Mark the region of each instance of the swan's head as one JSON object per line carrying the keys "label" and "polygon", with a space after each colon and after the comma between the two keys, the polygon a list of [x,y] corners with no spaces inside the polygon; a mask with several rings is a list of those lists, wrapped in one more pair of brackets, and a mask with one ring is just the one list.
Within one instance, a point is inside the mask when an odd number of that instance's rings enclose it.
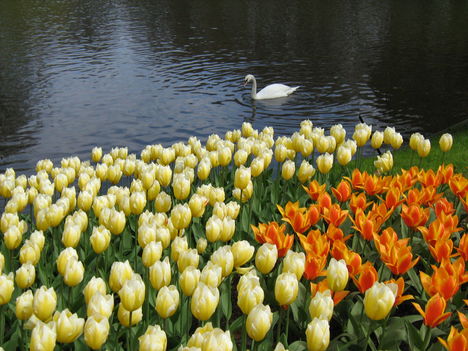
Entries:
{"label": "swan's head", "polygon": [[245,76],[244,81],[244,86],[247,85],[247,84],[255,79],[253,75],[249,74]]}

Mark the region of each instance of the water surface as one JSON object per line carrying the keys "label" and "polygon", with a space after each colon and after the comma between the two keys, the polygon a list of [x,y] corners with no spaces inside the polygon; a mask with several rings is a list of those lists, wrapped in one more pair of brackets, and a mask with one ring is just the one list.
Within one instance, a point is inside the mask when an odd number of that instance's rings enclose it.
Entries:
{"label": "water surface", "polygon": [[[11,167],[29,173],[39,159],[48,158],[58,163],[62,157],[74,155],[86,160],[93,146],[100,145],[107,151],[113,146],[128,146],[131,152],[139,153],[147,144],[161,143],[166,146],[194,135],[204,140],[212,133],[224,134],[227,130],[240,128],[242,121],[250,121],[257,129],[272,125],[278,134],[290,134],[297,130],[302,119],[311,119],[316,126],[327,128],[336,123],[342,123],[351,135],[359,115],[376,129],[393,126],[405,136],[416,131],[429,135],[468,118],[468,25],[468,1],[421,1],[271,0],[267,1],[217,0],[127,0],[1,0],[0,5],[0,171]],[[256,75],[260,87],[276,82],[302,86],[293,96],[275,101],[251,101],[249,89],[243,87],[243,77],[249,73]]]}

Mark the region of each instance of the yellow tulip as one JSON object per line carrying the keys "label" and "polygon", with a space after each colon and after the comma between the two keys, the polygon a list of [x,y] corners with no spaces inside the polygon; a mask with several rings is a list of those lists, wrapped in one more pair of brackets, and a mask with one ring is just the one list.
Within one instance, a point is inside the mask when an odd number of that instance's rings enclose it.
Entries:
{"label": "yellow tulip", "polygon": [[236,151],[234,155],[234,162],[236,166],[236,167],[240,167],[240,166],[245,164],[247,160],[249,155],[247,151],[243,149],[240,149]]}
{"label": "yellow tulip", "polygon": [[384,136],[383,132],[379,131],[375,131],[372,136],[371,140],[371,144],[372,148],[377,149],[381,147],[383,142]]}
{"label": "yellow tulip", "polygon": [[203,216],[206,206],[208,203],[208,199],[204,196],[197,194],[193,194],[189,201],[189,205],[192,215],[192,217],[196,217],[197,218]]}
{"label": "yellow tulip", "polygon": [[258,342],[264,339],[267,333],[270,330],[272,322],[273,316],[269,305],[257,304],[249,313],[246,322],[246,327],[249,337]]}
{"label": "yellow tulip", "polygon": [[144,301],[145,297],[145,285],[140,275],[138,274],[133,274],[131,278],[125,281],[122,287],[119,291],[119,296],[122,304],[125,309],[129,311],[133,311],[141,307]]}
{"label": "yellow tulip", "polygon": [[199,263],[199,257],[198,253],[196,249],[189,249],[180,253],[180,256],[178,257],[177,264],[179,272],[184,272],[184,270],[188,267],[193,267],[197,268]]}
{"label": "yellow tulip", "polygon": [[192,266],[189,266],[180,274],[179,279],[179,285],[184,295],[188,296],[192,296],[193,293],[200,280],[201,273],[197,268]]}
{"label": "yellow tulip", "polygon": [[417,152],[420,157],[426,157],[429,155],[431,148],[431,143],[429,139],[421,139],[417,145]]}
{"label": "yellow tulip", "polygon": [[281,273],[277,278],[275,284],[275,296],[276,300],[280,306],[289,305],[293,303],[296,299],[298,294],[298,281],[296,275],[293,273],[285,272],[287,273]]}
{"label": "yellow tulip", "polygon": [[444,133],[440,138],[439,141],[439,145],[442,152],[447,152],[451,149],[453,144],[453,140],[452,135],[448,133]]}
{"label": "yellow tulip", "polygon": [[209,242],[216,242],[220,237],[223,226],[223,223],[221,219],[215,215],[213,215],[208,219],[206,223],[205,228],[206,237]]}
{"label": "yellow tulip", "polygon": [[55,310],[57,303],[57,297],[54,288],[52,287],[48,289],[44,286],[42,286],[34,292],[33,309],[34,313],[39,319],[43,321],[47,321],[51,317]]}
{"label": "yellow tulip", "polygon": [[179,298],[179,293],[177,289],[173,284],[169,286],[165,286],[161,288],[158,292],[155,303],[155,307],[157,312],[160,317],[165,318],[171,317],[177,310],[179,306],[180,296]]}
{"label": "yellow tulip", "polygon": [[172,205],[172,201],[170,195],[169,195],[163,191],[162,191],[156,196],[155,201],[155,208],[157,212],[164,212],[164,213],[169,211]]}
{"label": "yellow tulip", "polygon": [[137,309],[131,312],[125,309],[125,308],[122,303],[120,303],[118,309],[118,319],[121,325],[125,326],[126,327],[130,327],[135,325],[139,323],[142,319],[142,306]]}
{"label": "yellow tulip", "polygon": [[235,173],[234,182],[234,186],[237,188],[241,189],[245,189],[251,179],[251,169],[248,167],[244,167],[242,164],[240,167],[236,169]]}
{"label": "yellow tulip", "polygon": [[199,254],[203,254],[205,251],[207,247],[207,241],[206,239],[201,237],[201,238],[198,239],[196,243],[196,247]]}
{"label": "yellow tulip", "polygon": [[22,234],[18,226],[13,225],[8,228],[4,234],[4,242],[7,249],[12,250],[16,249],[21,243],[22,238]]}
{"label": "yellow tulip", "polygon": [[314,168],[307,160],[303,160],[299,168],[297,176],[300,182],[303,183],[307,182],[309,180],[313,177],[315,173],[315,169]]}
{"label": "yellow tulip", "polygon": [[255,257],[255,264],[257,268],[261,273],[265,275],[271,272],[275,265],[278,257],[278,251],[276,245],[268,243],[264,243],[257,251]]}
{"label": "yellow tulip", "polygon": [[89,300],[87,307],[87,315],[88,317],[100,315],[106,318],[110,317],[113,311],[114,305],[114,299],[112,294],[104,295],[99,291],[96,291]]}
{"label": "yellow tulip", "polygon": [[308,351],[322,351],[326,350],[329,344],[330,338],[330,330],[328,321],[316,318],[314,318],[308,325],[306,331],[307,347]]}
{"label": "yellow tulip", "polygon": [[226,245],[217,249],[211,256],[210,260],[216,265],[220,266],[222,269],[222,277],[226,277],[231,274],[234,266],[234,257],[232,253],[231,246]]}
{"label": "yellow tulip", "polygon": [[143,264],[146,268],[151,266],[161,258],[162,254],[162,246],[161,242],[152,241],[144,247],[142,255],[142,260]]}
{"label": "yellow tulip", "polygon": [[366,290],[364,300],[364,309],[366,314],[370,319],[375,320],[381,320],[385,318],[393,307],[395,300],[398,288],[396,284],[387,284],[375,282],[373,286]]}
{"label": "yellow tulip", "polygon": [[324,174],[328,173],[331,169],[333,165],[333,155],[331,154],[326,153],[317,157],[316,163],[317,165],[318,170],[323,174]]}
{"label": "yellow tulip", "polygon": [[346,135],[346,131],[341,124],[336,124],[338,125],[333,125],[330,129],[330,135],[334,137],[336,141],[336,144],[339,145],[344,142]]}
{"label": "yellow tulip", "polygon": [[35,268],[32,264],[28,263],[21,265],[16,271],[15,277],[15,281],[18,287],[22,289],[25,289],[30,287],[35,281],[36,275]]}
{"label": "yellow tulip", "polygon": [[107,340],[109,333],[110,326],[107,318],[101,315],[95,315],[89,317],[86,321],[84,328],[84,338],[85,342],[91,349],[96,350],[100,349]]}
{"label": "yellow tulip", "polygon": [[174,175],[172,185],[175,198],[179,200],[184,200],[189,196],[190,192],[191,183],[190,180],[183,174],[182,173]]}
{"label": "yellow tulip", "polygon": [[248,314],[253,308],[259,304],[263,303],[264,299],[264,292],[259,283],[252,283],[248,286],[244,284],[240,289],[238,284],[238,295],[237,304],[241,310],[244,314]]}
{"label": "yellow tulip", "polygon": [[169,259],[167,256],[163,261],[156,261],[149,269],[149,276],[152,287],[158,290],[165,286],[169,285],[171,280],[171,269]]}
{"label": "yellow tulip", "polygon": [[201,321],[205,321],[211,318],[217,307],[219,302],[219,290],[215,287],[211,287],[200,281],[194,292],[192,296],[191,303],[191,310],[194,317]]}
{"label": "yellow tulip", "polygon": [[56,312],[54,316],[54,320],[56,323],[57,341],[61,343],[73,343],[83,332],[84,325],[85,321],[83,318],[78,318],[76,313],[72,314],[68,309],[66,309],[60,313]]}
{"label": "yellow tulip", "polygon": [[69,261],[74,258],[74,259],[78,260],[78,255],[75,249],[71,247],[68,247],[60,252],[59,256],[57,258],[56,263],[59,274],[63,276],[65,274],[66,266]]}
{"label": "yellow tulip", "polygon": [[75,259],[71,259],[66,265],[64,276],[64,280],[65,284],[71,287],[78,285],[83,279],[84,275],[84,267],[82,262]]}
{"label": "yellow tulip", "polygon": [[302,251],[297,253],[289,249],[283,261],[283,266],[282,273],[290,272],[295,274],[298,280],[300,280],[305,270],[305,255]]}
{"label": "yellow tulip", "polygon": [[20,250],[20,254],[19,255],[20,259],[20,263],[23,264],[32,263],[30,264],[35,265],[39,262],[41,250],[38,244],[31,239],[27,239],[24,243]]}
{"label": "yellow tulip", "polygon": [[102,157],[103,152],[101,147],[95,147],[92,149],[91,156],[92,161],[96,163],[100,161]]}
{"label": "yellow tulip", "polygon": [[154,326],[150,325],[145,332],[145,333],[138,338],[139,342],[139,351],[165,351],[167,346],[167,337],[165,332],[161,329],[159,325]]}
{"label": "yellow tulip", "polygon": [[255,249],[248,241],[244,240],[242,241],[238,241],[233,244],[231,249],[234,259],[234,267],[238,267],[243,265],[249,261],[252,257],[254,253]]}
{"label": "yellow tulip", "polygon": [[344,290],[347,284],[349,275],[348,274],[348,270],[345,261],[342,259],[338,261],[332,257],[327,270],[327,278],[328,284],[331,290],[335,291],[335,292]]}
{"label": "yellow tulip", "polygon": [[179,230],[184,229],[188,227],[191,221],[192,217],[190,208],[187,204],[181,205],[183,204],[178,204],[172,209],[171,214],[171,221],[175,228],[175,229]]}
{"label": "yellow tulip", "polygon": [[206,265],[204,267],[201,273],[200,278],[200,282],[202,282],[207,285],[211,287],[218,287],[222,280],[222,267],[210,261],[208,261]]}
{"label": "yellow tulip", "polygon": [[31,334],[30,345],[30,351],[50,351],[54,350],[56,344],[56,340],[57,336],[55,323],[51,322],[53,323],[48,324],[42,323],[37,324],[33,329]]}
{"label": "yellow tulip", "polygon": [[33,313],[33,294],[31,290],[28,290],[16,298],[15,313],[17,318],[23,321],[28,320],[31,316]]}
{"label": "yellow tulip", "polygon": [[7,275],[4,274],[0,275],[0,306],[6,304],[10,301],[13,292],[14,290],[13,275],[12,271]]}
{"label": "yellow tulip", "polygon": [[309,307],[309,314],[312,319],[316,318],[330,321],[333,315],[334,303],[333,299],[332,299],[330,290],[327,290],[323,292],[317,292],[310,302]]}
{"label": "yellow tulip", "polygon": [[112,291],[117,293],[122,287],[126,280],[130,279],[133,274],[133,270],[127,259],[125,262],[114,262],[111,267],[111,270],[109,276],[109,285]]}
{"label": "yellow tulip", "polygon": [[291,160],[286,160],[283,164],[281,170],[281,174],[283,179],[288,180],[292,178],[294,176],[295,172],[295,163]]}
{"label": "yellow tulip", "polygon": [[106,295],[106,286],[105,282],[102,278],[93,276],[86,285],[84,289],[83,288],[83,292],[85,299],[86,304],[88,304],[91,298],[95,293],[100,292],[103,296]]}
{"label": "yellow tulip", "polygon": [[93,228],[92,234],[90,238],[91,245],[95,253],[99,254],[106,250],[108,247],[110,243],[111,238],[111,234],[109,230],[104,226],[101,225],[101,226]]}

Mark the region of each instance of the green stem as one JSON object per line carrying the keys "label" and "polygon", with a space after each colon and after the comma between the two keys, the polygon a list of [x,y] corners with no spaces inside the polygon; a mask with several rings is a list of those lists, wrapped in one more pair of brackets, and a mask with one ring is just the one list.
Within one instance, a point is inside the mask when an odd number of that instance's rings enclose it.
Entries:
{"label": "green stem", "polygon": [[246,325],[246,321],[247,317],[244,313],[243,318],[243,326],[244,326],[242,330],[242,344],[241,349],[242,351],[246,351],[247,338]]}
{"label": "green stem", "polygon": [[288,339],[289,323],[290,307],[289,305],[287,310],[286,317],[286,344],[287,342],[286,348],[289,344]]}
{"label": "green stem", "polygon": [[149,268],[147,267],[144,268],[145,274],[145,298],[144,303],[145,323],[147,327],[149,324],[149,312],[150,314],[149,307],[149,289],[151,285],[150,286],[149,277]]}
{"label": "green stem", "polygon": [[3,306],[0,306],[0,344],[3,345],[4,341],[5,323],[5,312]]}
{"label": "green stem", "polygon": [[251,351],[255,351],[255,345],[256,347],[255,343],[255,340],[252,340],[251,347]]}
{"label": "green stem", "polygon": [[369,344],[369,340],[372,332],[373,321],[372,320],[368,320],[370,321],[367,331],[365,346],[366,350],[368,345]]}
{"label": "green stem", "polygon": [[427,327],[424,324],[421,326],[425,327],[426,332],[425,336],[422,351],[426,350],[429,345],[431,338],[431,329]]}
{"label": "green stem", "polygon": [[277,333],[277,343],[280,342],[281,333],[282,321],[282,308],[280,305],[279,313],[279,317]]}
{"label": "green stem", "polygon": [[134,311],[130,311],[129,314],[129,325],[128,329],[127,344],[127,350],[132,351],[133,349],[133,343],[129,340],[131,340],[131,335],[132,317],[132,312]]}

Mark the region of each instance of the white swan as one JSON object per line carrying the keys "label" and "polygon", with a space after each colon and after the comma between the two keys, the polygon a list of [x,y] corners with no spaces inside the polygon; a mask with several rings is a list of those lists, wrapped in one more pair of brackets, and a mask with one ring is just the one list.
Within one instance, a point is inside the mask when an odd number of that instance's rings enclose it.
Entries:
{"label": "white swan", "polygon": [[248,84],[249,82],[253,82],[251,93],[251,97],[255,100],[270,99],[285,97],[291,94],[300,87],[299,86],[295,87],[290,87],[286,85],[282,84],[272,84],[267,86],[261,90],[257,94],[257,85],[256,80],[254,76],[250,74],[247,74],[244,81],[244,86]]}

